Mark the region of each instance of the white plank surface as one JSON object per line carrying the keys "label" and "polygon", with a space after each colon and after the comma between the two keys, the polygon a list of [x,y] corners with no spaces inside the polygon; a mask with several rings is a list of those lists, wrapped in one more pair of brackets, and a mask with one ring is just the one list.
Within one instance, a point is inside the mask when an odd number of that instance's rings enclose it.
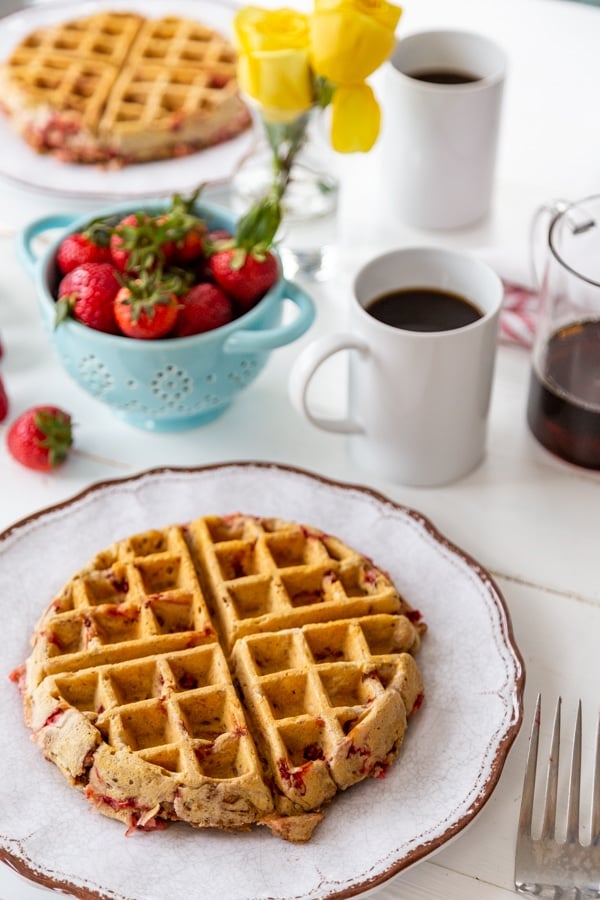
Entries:
{"label": "white plank surface", "polygon": [[[526,668],[525,725],[512,750],[494,794],[469,828],[433,857],[398,876],[374,893],[381,900],[506,900],[511,895],[515,834],[530,720],[538,690],[544,694],[542,740],[547,740],[552,709],[558,695],[563,696],[565,725],[572,723],[577,698],[584,702],[585,770],[589,777],[589,747],[598,709],[600,602],[600,475],[566,466],[545,453],[530,436],[524,419],[530,356],[517,347],[500,347],[491,412],[488,453],[483,465],[460,483],[437,490],[408,489],[357,470],[348,462],[342,438],[318,432],[291,412],[286,393],[287,372],[300,347],[318,333],[343,326],[352,277],[361,261],[392,245],[432,242],[471,249],[493,246],[526,257],[528,225],[538,203],[559,195],[578,197],[598,190],[600,142],[594,111],[600,74],[600,9],[554,0],[421,0],[407,4],[401,27],[407,31],[443,23],[482,30],[494,36],[510,51],[511,67],[493,218],[477,227],[454,235],[411,232],[396,221],[393,204],[385,193],[385,173],[378,169],[377,155],[340,162],[344,183],[338,234],[337,274],[331,283],[312,288],[319,309],[315,329],[294,346],[277,351],[245,399],[220,420],[195,433],[145,436],[116,421],[103,407],[83,395],[57,364],[37,318],[34,288],[15,257],[12,233],[31,219],[48,211],[89,210],[89,202],[32,193],[0,180],[0,331],[6,352],[1,371],[15,411],[56,397],[75,417],[77,451],[63,471],[46,477],[21,469],[9,457],[0,425],[0,529],[40,508],[69,497],[91,483],[159,465],[198,465],[237,459],[271,460],[301,467],[341,480],[366,484],[430,517],[439,529],[491,571],[505,596]],[[322,411],[338,411],[344,402],[345,369],[340,359],[315,394]],[[36,900],[50,895],[0,865],[0,900]]]}

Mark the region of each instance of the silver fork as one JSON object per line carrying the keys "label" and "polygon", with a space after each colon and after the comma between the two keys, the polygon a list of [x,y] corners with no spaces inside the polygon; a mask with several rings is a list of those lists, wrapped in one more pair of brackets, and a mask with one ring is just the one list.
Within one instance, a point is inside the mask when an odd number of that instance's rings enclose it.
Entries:
{"label": "silver fork", "polygon": [[596,735],[591,815],[591,841],[584,845],[580,839],[581,748],[582,744],[581,701],[579,702],[573,740],[568,795],[565,840],[557,840],[557,811],[561,706],[561,697],[557,702],[547,770],[541,832],[540,836],[533,838],[532,829],[542,695],[538,695],[532,728],[519,818],[515,864],[515,886],[518,893],[553,898],[600,898],[600,721]]}

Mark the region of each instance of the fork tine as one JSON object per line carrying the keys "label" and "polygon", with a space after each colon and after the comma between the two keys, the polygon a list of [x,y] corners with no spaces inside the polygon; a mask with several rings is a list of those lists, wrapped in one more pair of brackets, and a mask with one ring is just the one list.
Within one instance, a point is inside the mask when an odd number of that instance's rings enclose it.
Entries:
{"label": "fork tine", "polygon": [[581,701],[579,701],[573,743],[569,786],[566,841],[575,843],[579,842],[579,821],[580,799],[581,765]]}
{"label": "fork tine", "polygon": [[539,740],[539,736],[541,701],[541,695],[538,693],[529,744],[520,811],[518,829],[520,835],[531,836],[531,830],[533,814],[535,779],[537,764]]}
{"label": "fork tine", "polygon": [[592,812],[591,829],[591,841],[592,845],[597,844],[600,840],[600,714],[597,721],[596,737],[596,748],[594,765],[593,786]]}
{"label": "fork tine", "polygon": [[561,727],[561,697],[557,701],[552,737],[551,748],[548,764],[542,828],[542,839],[552,839],[555,834],[556,811],[558,779],[560,731]]}
{"label": "fork tine", "polygon": [[556,899],[568,897],[577,900],[596,898],[600,900],[600,715],[597,723],[592,806],[592,841],[584,846],[579,839],[581,788],[580,777],[582,762],[582,703],[578,704],[576,723],[573,733],[566,816],[566,841],[557,837],[557,814],[559,757],[562,699],[557,700],[546,775],[542,835],[534,840],[532,832],[534,781],[538,778],[535,771],[538,753],[541,699],[538,695],[527,761],[515,854],[514,884],[518,894]]}

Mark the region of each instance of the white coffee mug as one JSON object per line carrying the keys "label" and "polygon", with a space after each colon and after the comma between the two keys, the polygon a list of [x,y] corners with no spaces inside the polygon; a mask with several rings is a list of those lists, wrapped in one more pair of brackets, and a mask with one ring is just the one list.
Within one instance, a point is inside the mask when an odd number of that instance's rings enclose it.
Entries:
{"label": "white coffee mug", "polygon": [[[394,482],[415,486],[437,486],[457,480],[473,469],[484,457],[500,308],[503,296],[503,285],[495,272],[484,263],[466,254],[434,247],[418,247],[395,250],[371,260],[357,273],[350,309],[350,332],[322,336],[307,346],[293,364],[288,388],[293,406],[318,428],[348,435],[350,454],[358,465]],[[482,315],[470,324],[444,331],[416,331],[384,323],[367,311],[368,305],[381,296],[408,288],[424,288],[453,293],[471,302]],[[315,414],[309,406],[308,393],[311,380],[325,360],[343,350],[349,350],[348,414],[341,418],[325,418]]]}
{"label": "white coffee mug", "polygon": [[[505,53],[487,37],[469,32],[440,30],[414,33],[399,40],[383,72],[382,106],[384,121],[381,149],[391,199],[400,221],[412,226],[435,229],[456,228],[472,224],[486,216],[491,206],[506,66]],[[467,83],[433,83],[416,77],[431,71],[465,73],[474,79]]]}

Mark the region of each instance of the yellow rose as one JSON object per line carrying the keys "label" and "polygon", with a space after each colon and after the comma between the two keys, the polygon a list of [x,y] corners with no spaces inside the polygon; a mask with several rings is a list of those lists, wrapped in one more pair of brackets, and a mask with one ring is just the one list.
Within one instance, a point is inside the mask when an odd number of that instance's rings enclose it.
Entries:
{"label": "yellow rose", "polygon": [[238,78],[241,89],[261,106],[264,117],[272,121],[286,121],[294,118],[311,107],[313,103],[313,83],[309,60],[309,32],[307,16],[290,9],[267,10],[250,6],[241,10],[234,18],[234,30],[238,55]]}
{"label": "yellow rose", "polygon": [[348,86],[339,86],[333,96],[331,112],[331,142],[334,149],[340,153],[368,152],[374,144],[379,134],[381,118],[380,108],[372,90],[367,84]]}
{"label": "yellow rose", "polygon": [[395,45],[395,31],[402,9],[383,0],[315,0],[314,12],[310,17],[310,31],[312,51],[312,64],[316,73],[338,84],[356,84],[363,81],[377,69],[390,55]]}

